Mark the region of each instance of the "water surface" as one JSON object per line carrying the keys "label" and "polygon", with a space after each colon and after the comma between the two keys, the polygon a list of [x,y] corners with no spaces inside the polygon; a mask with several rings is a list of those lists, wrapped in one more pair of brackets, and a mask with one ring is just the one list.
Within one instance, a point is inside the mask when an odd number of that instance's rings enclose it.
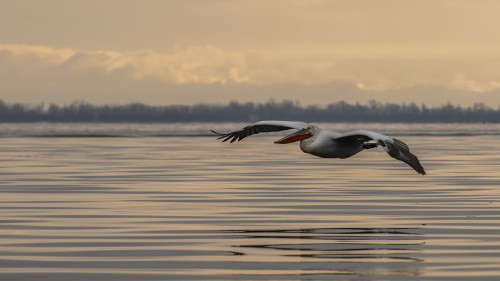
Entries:
{"label": "water surface", "polygon": [[[481,134],[477,131],[497,132],[495,128],[488,130],[482,125],[467,127],[475,133],[466,134],[447,125],[415,134],[405,125],[389,125],[381,129],[401,134],[429,173],[421,177],[403,163],[393,160],[382,149],[373,149],[344,160],[322,159],[303,154],[296,145],[276,145],[272,142],[280,136],[254,137],[233,145],[217,143],[213,137],[63,137],[27,137],[18,135],[0,139],[0,280],[7,280],[495,280],[500,278],[500,136],[496,134]],[[152,135],[164,135],[151,124]]]}

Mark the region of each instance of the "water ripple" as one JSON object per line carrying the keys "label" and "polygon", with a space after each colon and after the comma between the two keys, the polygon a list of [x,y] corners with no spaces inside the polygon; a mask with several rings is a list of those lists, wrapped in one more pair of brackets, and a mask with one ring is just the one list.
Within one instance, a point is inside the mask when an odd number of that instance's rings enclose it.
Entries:
{"label": "water ripple", "polygon": [[208,138],[0,138],[0,276],[2,281],[19,280],[427,280],[493,280],[500,277],[500,188],[498,136],[468,136],[459,139],[447,136],[418,136],[405,139],[420,158],[430,175],[422,177],[379,150],[371,150],[345,160],[319,159],[302,153],[295,145],[274,146],[272,137],[257,138],[234,145],[221,144]]}

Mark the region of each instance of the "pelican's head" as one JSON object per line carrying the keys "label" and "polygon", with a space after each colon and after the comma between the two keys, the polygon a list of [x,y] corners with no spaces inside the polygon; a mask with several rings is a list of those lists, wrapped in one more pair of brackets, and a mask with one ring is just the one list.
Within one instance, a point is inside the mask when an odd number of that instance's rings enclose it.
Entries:
{"label": "pelican's head", "polygon": [[313,137],[319,129],[317,126],[312,125],[308,125],[307,127],[300,130],[283,138],[276,141],[274,142],[277,144],[287,144],[292,143],[298,141],[300,141]]}

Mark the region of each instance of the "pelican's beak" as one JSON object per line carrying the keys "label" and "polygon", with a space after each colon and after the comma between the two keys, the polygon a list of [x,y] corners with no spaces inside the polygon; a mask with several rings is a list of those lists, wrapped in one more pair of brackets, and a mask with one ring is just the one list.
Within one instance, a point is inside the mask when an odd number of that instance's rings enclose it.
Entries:
{"label": "pelican's beak", "polygon": [[298,131],[283,138],[276,141],[274,142],[277,144],[287,144],[306,139],[307,139],[313,136],[312,135],[307,129],[302,129]]}

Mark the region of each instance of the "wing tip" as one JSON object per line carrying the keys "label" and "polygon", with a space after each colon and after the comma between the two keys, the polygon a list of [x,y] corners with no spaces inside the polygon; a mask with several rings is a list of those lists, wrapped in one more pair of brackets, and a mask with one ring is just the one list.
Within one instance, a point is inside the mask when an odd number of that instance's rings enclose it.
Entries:
{"label": "wing tip", "polygon": [[219,136],[221,136],[226,135],[221,133],[220,133],[213,130],[211,130],[209,131]]}
{"label": "wing tip", "polygon": [[213,130],[210,130],[210,131],[218,136],[217,140],[224,139],[220,142],[225,142],[232,138],[233,138],[231,142],[230,143],[234,142],[234,136],[236,136],[232,133],[229,133],[225,134],[217,132]]}
{"label": "wing tip", "polygon": [[413,165],[410,164],[411,163],[406,163],[408,164],[412,167],[415,171],[423,176],[427,175],[427,173],[422,165],[418,159],[415,155],[410,153],[414,158],[414,162],[412,163]]}
{"label": "wing tip", "polygon": [[393,142],[386,142],[382,140],[379,140],[379,144],[383,146],[384,150],[392,157],[405,163],[411,167],[415,171],[419,174],[423,176],[427,175],[427,173],[421,164],[417,156],[410,152],[408,145],[402,141],[396,138],[392,138]]}

